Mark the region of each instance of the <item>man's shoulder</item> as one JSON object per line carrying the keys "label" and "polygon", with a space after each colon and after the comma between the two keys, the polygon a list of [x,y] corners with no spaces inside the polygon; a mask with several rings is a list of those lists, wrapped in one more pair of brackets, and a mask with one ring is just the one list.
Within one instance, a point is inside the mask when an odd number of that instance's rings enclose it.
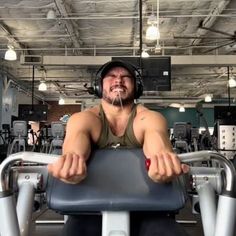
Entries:
{"label": "man's shoulder", "polygon": [[88,109],[87,109],[73,114],[70,118],[71,121],[82,121],[84,120],[86,122],[91,122],[91,120],[94,120],[95,121],[99,119],[99,111],[98,107],[93,107]]}
{"label": "man's shoulder", "polygon": [[138,104],[137,107],[137,115],[149,114],[154,113],[156,112],[152,110],[151,110],[143,105],[142,104]]}
{"label": "man's shoulder", "polygon": [[154,117],[152,116],[162,118],[163,116],[160,112],[152,110],[140,104],[138,104],[137,107],[137,117],[147,116],[150,117]]}

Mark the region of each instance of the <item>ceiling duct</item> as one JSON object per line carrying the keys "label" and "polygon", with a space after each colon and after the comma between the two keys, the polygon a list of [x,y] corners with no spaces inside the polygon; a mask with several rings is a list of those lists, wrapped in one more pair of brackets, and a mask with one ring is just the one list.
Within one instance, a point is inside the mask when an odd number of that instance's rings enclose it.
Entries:
{"label": "ceiling duct", "polygon": [[21,55],[20,58],[20,63],[23,65],[38,65],[43,63],[43,59],[42,56],[38,55]]}

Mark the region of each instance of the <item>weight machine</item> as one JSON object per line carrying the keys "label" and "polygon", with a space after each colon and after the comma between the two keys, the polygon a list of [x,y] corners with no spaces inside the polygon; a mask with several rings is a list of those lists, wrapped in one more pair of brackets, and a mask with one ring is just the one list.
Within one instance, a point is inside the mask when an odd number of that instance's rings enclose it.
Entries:
{"label": "weight machine", "polygon": [[[76,214],[83,212],[101,212],[103,219],[102,236],[114,235],[129,236],[129,211],[160,211],[175,212],[184,207],[187,197],[187,185],[198,193],[204,232],[204,236],[233,236],[235,226],[236,202],[235,179],[236,174],[235,169],[231,162],[218,152],[204,151],[185,153],[179,155],[182,163],[190,163],[213,160],[219,163],[220,168],[212,167],[192,167],[189,175],[181,177],[167,184],[156,184],[147,175],[144,155],[141,149],[109,149],[95,151],[91,156],[88,163],[88,177],[78,185],[67,184],[50,176],[49,180],[43,165],[54,162],[58,157],[57,155],[27,152],[14,153],[4,160],[0,166],[0,176],[1,180],[0,189],[0,236],[29,236],[34,193],[38,191],[46,191],[47,203],[50,208],[65,215]],[[34,171],[24,171],[25,166],[15,167],[19,161],[26,163],[27,168],[31,162]],[[12,175],[12,169],[17,168]],[[17,204],[15,202],[17,192]],[[216,205],[216,198],[219,199]],[[48,178],[48,184],[45,183]]]}

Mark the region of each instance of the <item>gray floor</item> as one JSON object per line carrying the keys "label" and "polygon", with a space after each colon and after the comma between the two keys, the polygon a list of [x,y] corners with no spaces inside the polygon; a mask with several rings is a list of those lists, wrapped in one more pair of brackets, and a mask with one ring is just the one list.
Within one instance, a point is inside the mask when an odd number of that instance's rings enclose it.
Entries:
{"label": "gray floor", "polygon": [[[49,210],[47,210],[43,213],[38,213],[34,214],[34,219],[38,222],[35,227],[35,231],[32,236],[59,236],[62,228],[64,224],[58,224],[54,223],[48,224],[42,222],[47,220],[52,221],[56,220],[63,221],[63,216],[60,215]],[[187,203],[185,208],[177,215],[176,220],[181,223],[190,236],[204,236],[203,234],[201,222],[200,215],[192,214],[191,207],[190,203]]]}

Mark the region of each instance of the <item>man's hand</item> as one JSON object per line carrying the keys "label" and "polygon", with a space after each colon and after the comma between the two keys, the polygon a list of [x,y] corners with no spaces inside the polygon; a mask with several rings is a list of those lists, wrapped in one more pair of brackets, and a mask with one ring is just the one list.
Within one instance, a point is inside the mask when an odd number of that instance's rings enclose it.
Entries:
{"label": "man's hand", "polygon": [[64,182],[72,184],[76,184],[82,181],[86,176],[87,172],[86,163],[84,158],[72,153],[68,153],[63,155],[54,163],[48,165],[48,172],[54,176],[56,178],[58,178]]}
{"label": "man's hand", "polygon": [[168,182],[172,180],[176,177],[189,171],[189,166],[185,164],[181,164],[179,159],[177,155],[175,153],[171,152],[161,152],[159,153],[149,158],[150,158],[150,164],[148,172],[148,176],[155,182],[161,183],[166,182]]}

